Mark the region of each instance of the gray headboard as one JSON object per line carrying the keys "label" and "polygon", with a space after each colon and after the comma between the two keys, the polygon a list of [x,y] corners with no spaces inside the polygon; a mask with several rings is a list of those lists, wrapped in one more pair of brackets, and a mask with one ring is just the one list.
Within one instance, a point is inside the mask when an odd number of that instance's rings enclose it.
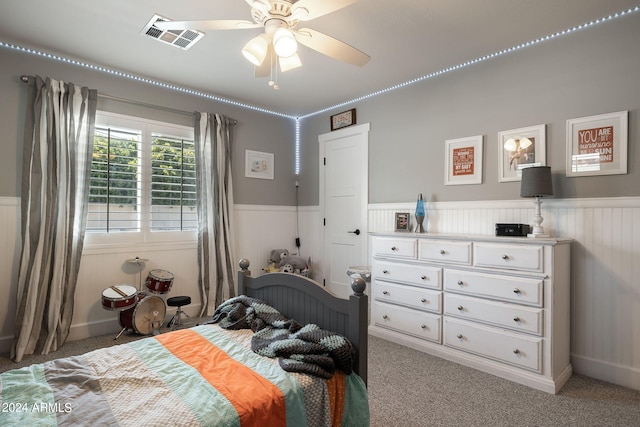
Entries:
{"label": "gray headboard", "polygon": [[348,299],[342,299],[329,292],[321,284],[303,276],[287,273],[269,273],[253,278],[249,269],[249,261],[243,258],[240,262],[240,270],[238,274],[238,294],[250,296],[261,300],[279,310],[284,316],[294,319],[301,324],[313,323],[323,329],[335,332],[345,336],[350,340],[356,351],[354,371],[367,383],[368,332],[368,297],[364,292],[366,284],[361,278],[354,279],[352,285],[354,292]]}

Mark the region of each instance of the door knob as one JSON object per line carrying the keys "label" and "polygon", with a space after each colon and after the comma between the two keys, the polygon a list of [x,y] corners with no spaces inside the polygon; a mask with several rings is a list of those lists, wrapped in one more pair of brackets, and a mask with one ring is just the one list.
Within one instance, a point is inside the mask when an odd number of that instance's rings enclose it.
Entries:
{"label": "door knob", "polygon": [[356,235],[360,235],[360,233],[361,233],[359,229],[357,229],[353,231],[348,231],[348,233],[352,233]]}

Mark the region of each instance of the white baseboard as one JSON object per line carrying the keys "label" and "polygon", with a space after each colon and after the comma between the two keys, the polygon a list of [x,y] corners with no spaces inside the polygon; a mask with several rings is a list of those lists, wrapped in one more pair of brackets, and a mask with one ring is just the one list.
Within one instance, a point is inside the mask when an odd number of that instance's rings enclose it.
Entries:
{"label": "white baseboard", "polygon": [[640,390],[640,370],[632,368],[628,366],[622,366],[572,354],[571,357],[571,362],[574,368],[574,373],[586,376],[636,390]]}
{"label": "white baseboard", "polygon": [[[122,328],[119,322],[117,312],[114,312],[113,318],[90,322],[75,324],[71,324],[68,341],[74,341],[91,337],[112,334],[116,335]],[[5,354],[10,353],[14,337],[13,335],[0,337],[0,354]],[[190,317],[194,318],[198,316],[200,309],[201,303],[188,305],[183,307],[183,311]],[[165,318],[163,325],[165,326],[176,312],[177,308],[173,307],[167,307]]]}

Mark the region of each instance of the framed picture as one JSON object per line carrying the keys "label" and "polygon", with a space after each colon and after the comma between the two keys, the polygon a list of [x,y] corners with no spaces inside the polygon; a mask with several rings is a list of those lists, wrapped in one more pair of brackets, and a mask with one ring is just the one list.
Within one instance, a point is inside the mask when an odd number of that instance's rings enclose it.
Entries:
{"label": "framed picture", "polygon": [[627,174],[628,122],[628,111],[621,111],[612,113],[566,120],[566,142],[567,146],[566,173],[567,177],[598,175]]}
{"label": "framed picture", "polygon": [[402,212],[403,213],[395,213],[395,231],[400,232],[411,231],[410,224],[411,214]]}
{"label": "framed picture", "polygon": [[520,181],[522,168],[536,166],[546,166],[546,124],[539,125],[505,131],[498,132],[499,168],[499,182]]}
{"label": "framed picture", "polygon": [[245,150],[245,177],[263,179],[274,179],[274,154],[249,150]]}
{"label": "framed picture", "polygon": [[330,117],[331,125],[331,132],[338,129],[356,124],[356,109],[350,109],[352,110],[345,111],[337,114]]}
{"label": "framed picture", "polygon": [[446,147],[445,152],[445,185],[482,184],[483,165],[483,135],[469,137],[447,140],[445,142]]}

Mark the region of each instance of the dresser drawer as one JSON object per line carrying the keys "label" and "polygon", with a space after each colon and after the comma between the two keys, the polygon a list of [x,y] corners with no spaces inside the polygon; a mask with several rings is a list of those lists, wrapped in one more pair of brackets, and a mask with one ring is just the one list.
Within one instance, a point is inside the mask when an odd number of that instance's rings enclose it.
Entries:
{"label": "dresser drawer", "polygon": [[423,239],[419,241],[418,259],[424,261],[443,263],[454,263],[467,265],[471,265],[472,246],[472,242],[464,242]]}
{"label": "dresser drawer", "polygon": [[373,297],[377,300],[403,305],[412,308],[434,312],[439,314],[442,313],[442,293],[438,291],[429,290],[411,286],[402,285],[376,280],[373,289]]}
{"label": "dresser drawer", "polygon": [[448,293],[444,297],[444,314],[448,315],[510,329],[515,331],[524,332],[537,335],[542,336],[543,332],[543,310],[505,303],[498,302]]}
{"label": "dresser drawer", "polygon": [[374,261],[372,269],[372,273],[374,278],[388,281],[401,282],[434,289],[442,289],[442,268],[424,266],[382,261]]}
{"label": "dresser drawer", "polygon": [[416,259],[417,255],[417,239],[412,238],[377,237],[373,239],[372,246],[372,252],[374,256],[385,257],[390,257],[406,259]]}
{"label": "dresser drawer", "polygon": [[525,304],[539,307],[543,307],[543,280],[519,277],[454,270],[445,270],[443,282],[445,291],[465,294],[521,304]]}
{"label": "dresser drawer", "polygon": [[486,357],[522,368],[540,373],[542,369],[542,338],[536,338],[507,332],[497,329],[474,324],[457,319],[445,318],[443,337],[444,345]]}
{"label": "dresser drawer", "polygon": [[374,325],[398,331],[404,334],[431,341],[441,343],[441,316],[434,314],[379,302],[374,300],[372,314],[372,321]]}
{"label": "dresser drawer", "polygon": [[474,266],[505,269],[522,270],[543,272],[543,247],[536,245],[526,245],[506,244],[484,243],[474,243]]}

